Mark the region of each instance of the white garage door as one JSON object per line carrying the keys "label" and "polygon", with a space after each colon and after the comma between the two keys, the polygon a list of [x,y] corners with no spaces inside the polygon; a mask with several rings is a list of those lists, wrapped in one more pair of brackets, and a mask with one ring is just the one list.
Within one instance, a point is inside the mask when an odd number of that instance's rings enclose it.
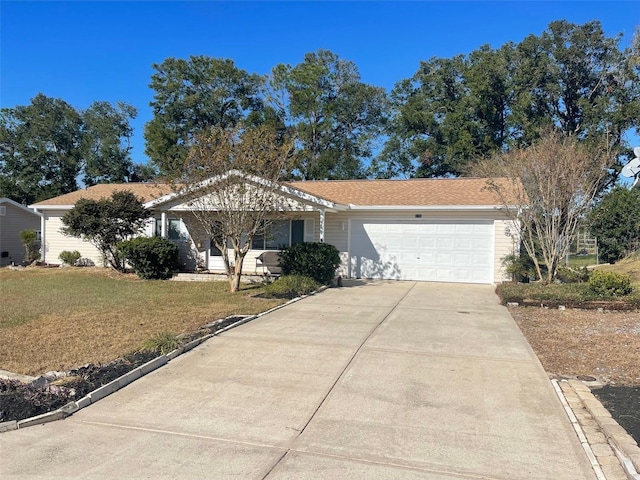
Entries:
{"label": "white garage door", "polygon": [[358,278],[369,278],[470,283],[493,283],[493,257],[494,233],[492,221],[450,222],[446,221],[359,221],[354,220],[351,224],[350,246],[351,276]]}

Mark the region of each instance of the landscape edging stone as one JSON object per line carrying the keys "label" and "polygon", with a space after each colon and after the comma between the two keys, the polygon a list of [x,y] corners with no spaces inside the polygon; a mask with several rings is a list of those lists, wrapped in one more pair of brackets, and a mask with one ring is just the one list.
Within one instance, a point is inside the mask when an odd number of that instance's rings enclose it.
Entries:
{"label": "landscape edging stone", "polygon": [[569,381],[585,407],[593,417],[612,446],[629,480],[640,480],[640,448],[633,438],[613,419],[608,411],[594,395],[589,388],[581,382],[577,381]]}

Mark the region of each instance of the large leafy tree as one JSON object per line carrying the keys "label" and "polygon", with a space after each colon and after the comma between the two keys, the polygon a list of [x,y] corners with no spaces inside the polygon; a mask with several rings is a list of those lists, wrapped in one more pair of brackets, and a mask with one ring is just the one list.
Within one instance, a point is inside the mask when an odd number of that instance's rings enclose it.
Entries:
{"label": "large leafy tree", "polygon": [[263,79],[259,76],[238,68],[232,60],[212,58],[207,56],[192,56],[188,59],[168,58],[161,63],[152,65],[155,71],[152,76],[150,86],[154,91],[153,100],[150,104],[153,109],[154,118],[145,126],[146,152],[161,174],[171,175],[179,171],[188,155],[189,147],[196,137],[212,127],[228,128],[234,126],[251,116],[260,116],[263,106],[260,90]]}
{"label": "large leafy tree", "polygon": [[619,46],[620,37],[607,37],[598,21],[577,25],[563,21],[554,22],[539,36],[531,35],[518,44],[509,43],[497,49],[484,46],[468,55],[462,55],[449,59],[435,58],[423,63],[412,78],[399,82],[392,93],[395,113],[389,132],[390,139],[374,164],[380,177],[406,173],[422,176],[462,175],[477,161],[497,153],[532,145],[541,130],[555,129],[595,148],[605,137],[610,149],[617,151],[615,167],[619,167],[629,150],[624,141],[624,133],[637,126],[640,115],[640,86],[633,48],[621,50]]}
{"label": "large leafy tree", "polygon": [[82,144],[84,183],[89,186],[98,183],[107,183],[122,182],[133,179],[134,165],[130,156],[131,147],[130,140],[133,134],[133,130],[129,122],[137,116],[136,108],[119,101],[115,106],[107,102],[99,101],[91,104],[89,108],[82,113],[83,126]]}
{"label": "large leafy tree", "polygon": [[466,57],[460,55],[449,59],[435,58],[421,63],[419,70],[412,78],[399,82],[391,94],[396,113],[391,125],[390,138],[373,164],[376,176],[383,177],[412,174],[424,177],[454,175],[460,174],[469,160],[489,156],[499,150],[505,142],[509,132],[507,121],[509,98],[509,77],[508,72],[509,46],[495,52],[486,46]]}
{"label": "large leafy tree", "polygon": [[80,179],[86,186],[101,182],[120,182],[134,180],[136,168],[148,178],[150,173],[142,167],[133,165],[130,156],[129,140],[133,132],[128,121],[136,116],[135,108],[123,103],[114,106],[106,102],[94,102],[86,111],[78,110],[62,100],[39,94],[28,105],[2,109],[0,113],[0,196],[5,196],[24,204],[32,203],[76,190]]}
{"label": "large leafy tree", "polygon": [[616,187],[606,195],[602,199],[590,214],[588,218],[591,233],[597,237],[600,258],[607,262],[612,263],[640,249],[640,190],[636,189],[631,190],[621,187]]}
{"label": "large leafy tree", "polygon": [[1,196],[7,196],[21,203],[28,203],[71,192],[77,189],[76,179],[80,171],[82,153],[81,146],[82,140],[81,136],[82,120],[80,114],[71,106],[62,100],[51,98],[38,94],[29,105],[2,110],[2,124],[0,132],[0,160]]}
{"label": "large leafy tree", "polygon": [[64,225],[62,232],[66,235],[80,238],[90,242],[99,250],[103,257],[105,266],[109,265],[119,271],[124,272],[126,268],[125,259],[117,252],[117,244],[140,233],[151,215],[149,211],[144,208],[142,201],[128,190],[114,192],[111,197],[98,200],[88,199],[81,199],[77,201],[73,208],[64,214],[61,220]]}
{"label": "large leafy tree", "polygon": [[383,89],[363,83],[356,65],[352,62],[341,59],[335,54],[326,50],[305,54],[304,60],[296,66],[279,65],[274,68],[269,83],[269,98],[277,108],[287,125],[295,130],[297,138],[297,161],[291,175],[296,178],[312,180],[323,179],[345,179],[362,177],[366,175],[364,160],[370,158],[385,121],[386,95]]}
{"label": "large leafy tree", "polygon": [[513,79],[515,102],[512,108],[515,122],[522,128],[522,136],[525,141],[532,138],[539,127],[553,125],[566,135],[573,135],[596,144],[606,135],[610,145],[619,146],[625,131],[637,124],[640,109],[637,77],[630,68],[631,51],[618,48],[620,37],[607,37],[598,21],[577,25],[564,21],[557,21],[551,23],[543,35],[526,37],[516,48],[515,60],[519,63]]}

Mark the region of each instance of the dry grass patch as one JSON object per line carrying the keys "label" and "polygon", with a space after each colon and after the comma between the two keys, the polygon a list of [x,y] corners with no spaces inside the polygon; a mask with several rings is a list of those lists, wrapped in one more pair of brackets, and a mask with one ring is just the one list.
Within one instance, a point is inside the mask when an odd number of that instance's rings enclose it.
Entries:
{"label": "dry grass patch", "polygon": [[612,271],[620,274],[629,275],[636,289],[640,289],[640,251],[611,265],[605,264],[599,266],[596,268],[606,271]]}
{"label": "dry grass patch", "polygon": [[64,269],[29,269],[22,271],[0,270],[0,286],[3,300],[0,312],[0,368],[18,373],[36,375],[51,370],[65,370],[88,363],[104,363],[139,349],[146,340],[162,331],[177,335],[194,331],[206,323],[235,314],[256,314],[282,303],[282,300],[253,298],[262,291],[260,287],[248,287],[237,293],[228,293],[228,282],[185,282],[145,281],[130,275],[122,275],[100,268],[68,268]]}
{"label": "dry grass patch", "polygon": [[512,315],[548,373],[555,376],[593,376],[606,383],[621,385],[640,385],[640,313],[636,311],[619,312],[588,310],[567,310],[563,311],[531,307],[521,308],[509,309]]}

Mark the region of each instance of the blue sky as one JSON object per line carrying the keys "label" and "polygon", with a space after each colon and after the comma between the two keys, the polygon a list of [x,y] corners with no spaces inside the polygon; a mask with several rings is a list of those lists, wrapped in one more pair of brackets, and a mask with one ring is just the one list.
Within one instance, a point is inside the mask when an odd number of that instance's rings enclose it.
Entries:
{"label": "blue sky", "polygon": [[148,86],[154,65],[169,57],[188,58],[191,54],[233,59],[237,66],[253,73],[266,74],[278,63],[298,64],[307,52],[328,49],[357,65],[364,82],[391,90],[396,82],[411,76],[418,68],[420,60],[468,53],[484,44],[497,47],[509,41],[519,42],[529,34],[540,35],[551,21],[563,19],[579,24],[599,19],[608,35],[624,34],[621,46],[627,47],[640,20],[640,2],[635,0],[587,2],[517,1],[486,2],[482,1],[328,2],[165,1],[115,2],[76,1],[66,2],[1,0],[0,9],[0,107],[26,105],[38,93],[62,99],[81,110],[95,100],[124,101],[138,108],[132,154],[134,162],[145,163],[143,125],[151,119],[152,90]]}

